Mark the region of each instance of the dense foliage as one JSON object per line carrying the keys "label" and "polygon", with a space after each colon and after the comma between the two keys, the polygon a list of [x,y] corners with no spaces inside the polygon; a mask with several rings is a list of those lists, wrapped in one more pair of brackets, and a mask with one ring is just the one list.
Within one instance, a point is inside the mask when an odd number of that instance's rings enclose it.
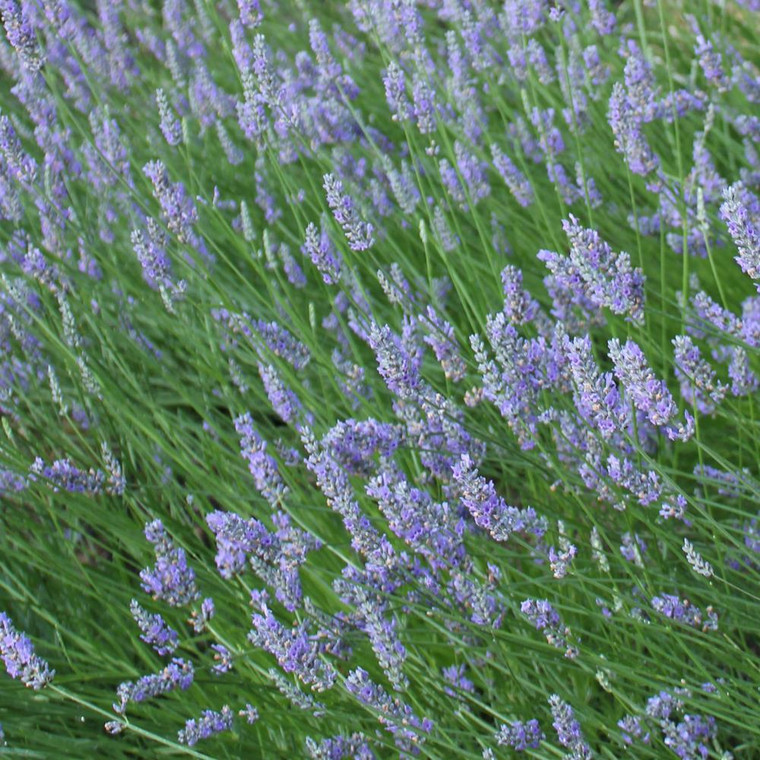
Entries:
{"label": "dense foliage", "polygon": [[346,0],[0,0],[0,417],[0,655],[10,678],[0,678],[0,755],[48,758],[508,758],[750,758],[760,754],[760,523],[760,418],[760,65],[758,0]]}

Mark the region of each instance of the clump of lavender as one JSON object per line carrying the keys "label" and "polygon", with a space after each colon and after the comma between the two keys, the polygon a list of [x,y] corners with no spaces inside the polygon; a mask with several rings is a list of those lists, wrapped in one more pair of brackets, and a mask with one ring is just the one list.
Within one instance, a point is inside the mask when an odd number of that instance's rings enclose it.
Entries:
{"label": "clump of lavender", "polygon": [[20,4],[14,0],[0,0],[0,11],[8,41],[15,50],[23,66],[31,72],[37,72],[43,65],[44,59],[29,16],[31,10],[23,0]]}
{"label": "clump of lavender", "polygon": [[106,478],[102,471],[93,469],[84,471],[75,466],[68,458],[56,460],[50,465],[46,465],[38,456],[30,467],[30,479],[35,480],[41,478],[48,482],[53,491],[57,492],[62,489],[71,493],[82,493],[93,495],[102,491]]}
{"label": "clump of lavender", "polygon": [[11,678],[18,679],[27,687],[38,690],[48,685],[53,679],[55,671],[49,667],[47,662],[35,654],[32,642],[26,635],[16,629],[8,615],[4,612],[0,612],[0,657],[3,661],[6,671]]}
{"label": "clump of lavender", "polygon": [[330,238],[328,229],[323,217],[319,229],[313,222],[308,224],[305,231],[305,239],[302,249],[303,253],[308,256],[321,275],[325,283],[329,285],[337,284],[340,280],[342,261],[340,254]]}
{"label": "clump of lavender", "polygon": [[294,674],[304,683],[316,691],[324,691],[332,688],[336,678],[336,672],[332,665],[322,657],[323,647],[318,636],[310,636],[306,622],[292,628],[286,628],[275,616],[268,605],[268,595],[264,592],[253,591],[251,595],[253,605],[255,610],[252,616],[252,628],[248,636],[250,642],[273,655],[285,672]]}

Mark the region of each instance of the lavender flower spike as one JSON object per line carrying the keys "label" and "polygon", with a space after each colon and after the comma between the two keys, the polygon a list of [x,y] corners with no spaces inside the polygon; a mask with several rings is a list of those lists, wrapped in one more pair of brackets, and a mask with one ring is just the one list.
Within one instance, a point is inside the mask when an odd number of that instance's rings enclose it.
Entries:
{"label": "lavender flower spike", "polygon": [[141,632],[141,640],[152,646],[159,655],[167,655],[173,653],[178,644],[178,635],[176,631],[169,627],[161,615],[148,613],[134,598],[130,605],[130,611]]}
{"label": "lavender flower spike", "polygon": [[40,54],[40,48],[33,28],[28,17],[28,10],[23,2],[19,4],[16,0],[0,0],[0,17],[5,28],[8,41],[15,50],[23,66],[31,72],[37,72],[42,66],[44,61]]}
{"label": "lavender flower spike", "polygon": [[735,259],[741,268],[747,275],[756,280],[760,278],[760,201],[739,182],[724,190],[724,202],[720,208],[720,216],[727,224],[729,233],[739,251],[739,255]]}
{"label": "lavender flower spike", "polygon": [[685,416],[686,420],[685,424],[678,423],[674,428],[673,423],[678,413],[677,406],[664,381],[658,380],[640,348],[634,341],[628,340],[621,346],[619,339],[611,339],[608,344],[609,355],[613,362],[616,376],[624,388],[626,397],[636,409],[645,414],[653,425],[663,427],[670,440],[680,439],[684,441],[689,439],[693,433],[694,427],[693,419],[686,411]]}
{"label": "lavender flower spike", "polygon": [[362,251],[371,247],[374,242],[372,224],[362,221],[351,197],[344,193],[342,182],[334,174],[324,174],[324,186],[327,196],[327,201],[335,219],[345,232],[350,248],[355,251]]}
{"label": "lavender flower spike", "polygon": [[230,707],[225,704],[219,712],[208,710],[203,711],[200,718],[187,720],[185,728],[178,732],[178,741],[191,747],[199,741],[232,728],[234,716]]}
{"label": "lavender flower spike", "polygon": [[0,612],[0,657],[3,661],[8,675],[15,679],[20,679],[27,687],[38,690],[50,684],[56,672],[50,668],[48,663],[34,653],[32,642],[22,633],[16,630],[12,622],[5,612]]}
{"label": "lavender flower spike", "polygon": [[529,748],[534,749],[539,747],[541,741],[546,738],[544,733],[541,729],[537,720],[533,719],[524,723],[518,720],[510,724],[503,724],[495,735],[495,739],[500,746],[506,745],[512,747],[515,751],[520,752]]}
{"label": "lavender flower spike", "polygon": [[571,752],[566,757],[573,760],[589,760],[594,757],[594,754],[582,735],[580,725],[574,717],[574,713],[570,705],[562,700],[558,695],[554,694],[548,699],[553,717],[553,725],[558,735],[559,743]]}
{"label": "lavender flower spike", "polygon": [[144,590],[152,595],[154,599],[162,599],[171,606],[183,606],[199,598],[200,594],[197,588],[193,569],[188,566],[184,550],[175,546],[160,520],[155,520],[145,526],[145,536],[155,547],[156,562],[155,566],[142,570],[140,576]]}
{"label": "lavender flower spike", "polygon": [[625,252],[615,253],[596,231],[581,227],[576,218],[570,215],[568,220],[563,220],[563,228],[570,242],[569,256],[565,257],[544,249],[537,254],[554,276],[556,283],[564,290],[575,294],[579,291],[597,306],[605,306],[616,314],[624,314],[631,321],[640,323],[643,319],[644,297],[644,276],[641,269],[632,267],[629,255]]}

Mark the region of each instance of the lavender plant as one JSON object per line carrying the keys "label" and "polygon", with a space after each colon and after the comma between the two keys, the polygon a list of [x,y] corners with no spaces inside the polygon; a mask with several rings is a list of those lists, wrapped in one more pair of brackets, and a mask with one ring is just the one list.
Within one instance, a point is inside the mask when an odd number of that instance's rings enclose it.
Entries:
{"label": "lavender plant", "polygon": [[756,410],[760,385],[760,59],[755,42],[760,10],[756,0],[350,0],[344,4],[298,0],[0,0],[0,541],[0,750],[37,757],[362,758],[636,757],[728,760],[758,754],[760,439]]}

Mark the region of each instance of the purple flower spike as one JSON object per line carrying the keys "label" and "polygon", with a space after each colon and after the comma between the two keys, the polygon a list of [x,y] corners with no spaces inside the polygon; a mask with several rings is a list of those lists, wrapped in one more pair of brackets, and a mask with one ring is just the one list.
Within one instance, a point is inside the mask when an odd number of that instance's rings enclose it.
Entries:
{"label": "purple flower spike", "polygon": [[232,729],[234,714],[230,707],[225,704],[219,712],[208,710],[203,711],[200,718],[187,720],[185,728],[178,732],[178,741],[191,747],[201,740],[206,739],[221,732]]}
{"label": "purple flower spike", "polygon": [[334,174],[325,174],[323,179],[328,203],[335,219],[344,231],[350,248],[355,251],[363,251],[371,247],[374,242],[372,224],[362,220],[351,197],[344,192],[342,182]]}
{"label": "purple flower spike", "polygon": [[615,374],[625,391],[626,397],[634,407],[645,415],[653,425],[664,428],[669,438],[687,441],[694,432],[694,420],[686,411],[684,424],[676,420],[678,410],[674,400],[665,382],[657,379],[641,349],[634,341],[628,340],[621,346],[619,339],[611,339],[608,344],[610,357],[615,367]]}
{"label": "purple flower spike", "polygon": [[567,292],[580,294],[599,307],[605,306],[614,313],[624,315],[631,321],[639,323],[643,321],[644,309],[644,277],[641,269],[632,267],[629,255],[625,252],[615,253],[596,231],[581,227],[577,219],[570,214],[569,220],[563,220],[563,228],[570,242],[570,251],[567,257],[545,250],[539,251],[538,258],[544,262],[553,275],[555,284]]}
{"label": "purple flower spike", "polygon": [[32,643],[27,636],[16,630],[12,622],[6,613],[0,611],[0,656],[10,677],[21,680],[27,687],[38,690],[48,685],[55,675],[55,671],[50,668],[47,662],[35,654]]}
{"label": "purple flower spike", "polygon": [[195,574],[192,568],[188,566],[184,550],[175,546],[160,520],[156,520],[146,525],[145,534],[149,542],[155,545],[156,564],[152,567],[143,569],[140,574],[143,589],[155,599],[161,599],[171,606],[184,606],[201,597],[195,582]]}
{"label": "purple flower spike", "polygon": [[519,752],[523,751],[529,748],[534,749],[539,747],[541,741],[546,738],[544,733],[541,729],[537,720],[533,719],[524,723],[521,721],[515,721],[509,725],[503,724],[495,735],[495,739],[499,745],[506,745]]}
{"label": "purple flower spike", "polygon": [[560,744],[571,752],[567,757],[573,760],[591,760],[594,755],[590,747],[583,737],[579,723],[575,718],[571,706],[555,694],[548,698],[553,718],[553,725],[557,733]]}
{"label": "purple flower spike", "polygon": [[[727,224],[729,233],[739,251],[739,255],[735,259],[743,271],[754,280],[760,279],[760,200],[740,183],[725,188],[724,195],[724,202],[720,208],[720,216]],[[757,288],[760,292],[760,283]]]}

